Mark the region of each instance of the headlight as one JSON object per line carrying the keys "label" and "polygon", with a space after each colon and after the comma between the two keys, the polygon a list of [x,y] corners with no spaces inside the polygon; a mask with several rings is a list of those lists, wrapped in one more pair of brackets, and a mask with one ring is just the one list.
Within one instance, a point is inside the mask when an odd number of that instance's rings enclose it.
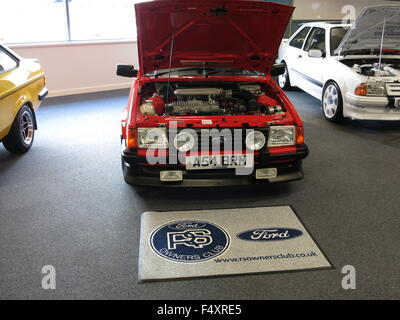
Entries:
{"label": "headlight", "polygon": [[376,82],[374,83],[368,83],[367,86],[367,95],[376,96],[386,96],[386,91],[385,84],[382,82]]}
{"label": "headlight", "polygon": [[295,126],[271,126],[268,141],[268,147],[287,146],[291,146],[296,144],[296,133]]}
{"label": "headlight", "polygon": [[355,90],[355,94],[361,96],[386,96],[386,92],[385,83],[381,82],[371,82],[369,83],[361,83]]}
{"label": "headlight", "polygon": [[178,134],[177,134],[174,139],[174,145],[177,150],[181,152],[187,152],[191,150],[194,146],[195,144],[195,140],[192,134],[191,134],[187,132],[182,132]]}
{"label": "headlight", "polygon": [[265,138],[264,134],[258,131],[252,131],[248,134],[247,134],[245,142],[248,149],[249,149],[253,151],[257,151],[264,147],[266,142],[266,138]]}
{"label": "headlight", "polygon": [[168,140],[167,133],[165,128],[138,128],[138,147],[141,148],[167,148],[168,146]]}

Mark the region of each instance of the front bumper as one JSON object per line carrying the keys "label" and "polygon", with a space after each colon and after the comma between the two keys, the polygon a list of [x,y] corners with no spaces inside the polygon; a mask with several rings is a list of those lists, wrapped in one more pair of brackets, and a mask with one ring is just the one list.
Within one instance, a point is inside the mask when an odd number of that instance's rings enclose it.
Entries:
{"label": "front bumper", "polygon": [[47,88],[43,88],[41,92],[38,95],[38,97],[39,101],[43,101],[47,96],[48,94],[48,90]]}
{"label": "front bumper", "polygon": [[[302,160],[308,156],[309,152],[308,146],[304,145],[296,148],[296,152],[285,154],[272,154],[267,151],[262,152],[254,158],[255,163],[253,172],[249,175],[242,176],[236,175],[234,169],[215,169],[187,171],[183,165],[142,165],[146,162],[146,158],[142,156],[138,156],[136,152],[124,150],[122,153],[122,164],[125,180],[129,183],[134,185],[151,186],[190,187],[230,186],[234,186],[258,184],[287,182],[292,181],[301,180],[304,176],[302,169]],[[182,171],[183,177],[183,181],[175,182],[164,182],[160,181],[160,171],[165,171],[167,170],[178,170]],[[264,168],[277,168],[277,177],[260,180],[255,179],[255,170]]]}
{"label": "front bumper", "polygon": [[394,98],[386,97],[378,97],[362,96],[358,96],[352,93],[346,93],[345,98],[343,110],[344,116],[350,118],[360,120],[385,120],[387,121],[400,120],[400,109],[394,105]]}

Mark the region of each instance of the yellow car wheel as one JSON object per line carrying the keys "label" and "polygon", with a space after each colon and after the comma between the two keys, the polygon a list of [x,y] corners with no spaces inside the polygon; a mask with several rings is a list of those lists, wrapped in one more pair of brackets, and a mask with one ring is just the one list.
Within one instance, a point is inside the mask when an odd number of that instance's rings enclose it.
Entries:
{"label": "yellow car wheel", "polygon": [[31,147],[33,143],[35,130],[33,113],[28,106],[23,106],[18,113],[15,119],[9,134],[3,139],[3,144],[6,149],[10,152],[15,153],[24,153],[28,151]]}

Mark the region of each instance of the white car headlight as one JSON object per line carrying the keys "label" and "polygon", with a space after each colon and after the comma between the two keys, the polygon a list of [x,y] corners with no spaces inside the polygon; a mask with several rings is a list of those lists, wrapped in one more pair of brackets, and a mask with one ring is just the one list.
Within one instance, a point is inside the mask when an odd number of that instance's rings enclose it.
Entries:
{"label": "white car headlight", "polygon": [[359,96],[386,96],[387,94],[386,90],[385,83],[381,82],[370,82],[366,83],[362,83],[358,86],[357,86],[355,90],[355,94]]}
{"label": "white car headlight", "polygon": [[257,151],[261,149],[265,146],[266,140],[264,134],[259,131],[251,131],[251,132],[247,134],[245,142],[248,149],[253,151]]}
{"label": "white car headlight", "polygon": [[138,128],[138,147],[141,148],[168,148],[168,140],[167,133],[165,128]]}
{"label": "white car headlight", "polygon": [[382,82],[370,82],[372,83],[367,83],[367,95],[376,96],[386,96],[386,91],[385,84]]}
{"label": "white car headlight", "polygon": [[181,152],[187,152],[194,148],[195,143],[195,139],[191,133],[183,131],[176,135],[174,139],[174,145],[177,150]]}
{"label": "white car headlight", "polygon": [[268,147],[287,146],[291,146],[296,144],[296,131],[295,126],[271,126],[269,135],[268,140]]}

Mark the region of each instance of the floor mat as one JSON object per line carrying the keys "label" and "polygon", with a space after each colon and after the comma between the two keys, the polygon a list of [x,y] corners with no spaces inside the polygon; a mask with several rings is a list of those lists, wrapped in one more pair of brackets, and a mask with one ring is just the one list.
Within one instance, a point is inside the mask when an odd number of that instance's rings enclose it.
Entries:
{"label": "floor mat", "polygon": [[258,273],[321,269],[333,268],[331,264],[298,217],[290,206],[266,207],[187,211],[157,212],[142,212],[141,221],[140,247],[139,258],[139,280],[157,280]]}

